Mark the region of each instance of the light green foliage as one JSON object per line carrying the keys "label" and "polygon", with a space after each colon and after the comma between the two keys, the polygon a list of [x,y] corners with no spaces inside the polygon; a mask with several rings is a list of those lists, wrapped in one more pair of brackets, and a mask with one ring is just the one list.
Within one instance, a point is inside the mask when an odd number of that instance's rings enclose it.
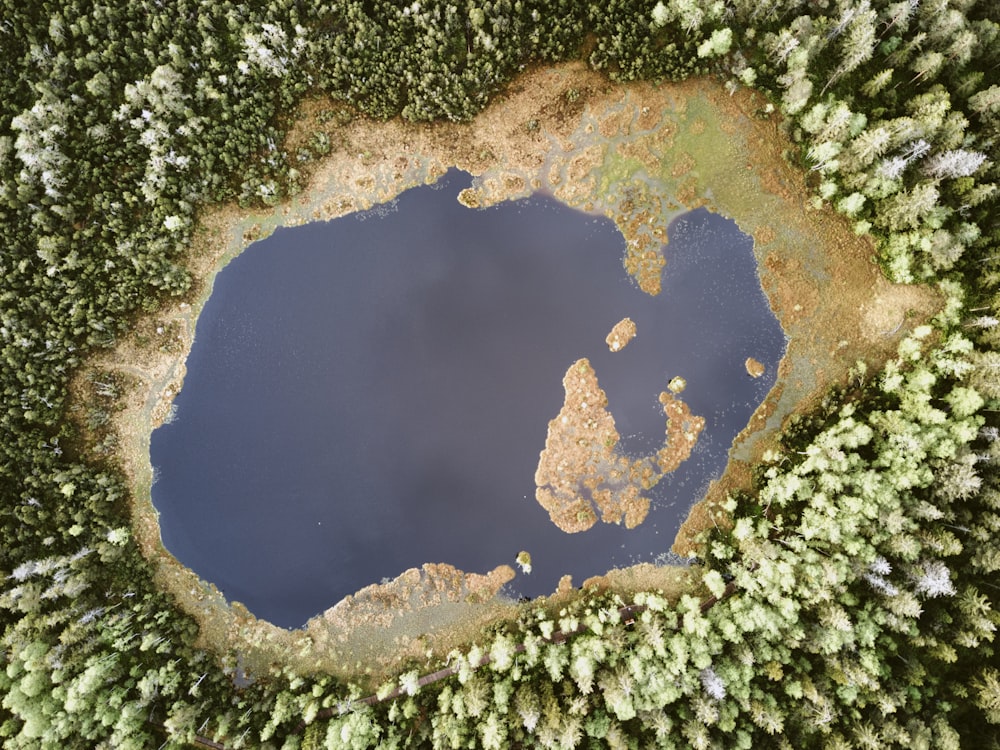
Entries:
{"label": "light green foliage", "polygon": [[654,7],[651,14],[653,25],[658,28],[662,28],[673,18],[673,14],[668,9],[661,0],[658,0],[657,4]]}
{"label": "light green foliage", "polygon": [[733,41],[733,34],[730,28],[715,29],[709,38],[699,45],[697,52],[698,56],[702,58],[723,56],[729,52]]}
{"label": "light green foliage", "polygon": [[865,195],[855,192],[837,202],[837,210],[849,216],[855,216],[859,214],[864,206],[866,201]]}
{"label": "light green foliage", "polygon": [[981,671],[974,681],[972,686],[976,693],[976,702],[983,709],[988,721],[993,724],[1000,724],[1000,672],[995,668],[986,668]]}
{"label": "light green foliage", "polygon": [[515,645],[509,636],[503,635],[499,635],[493,642],[490,652],[491,666],[495,671],[502,672],[510,669],[513,662]]}
{"label": "light green foliage", "polygon": [[419,679],[419,672],[412,670],[411,671],[401,674],[399,678],[399,685],[407,695],[415,695],[419,689],[418,681]]}
{"label": "light green foliage", "polygon": [[365,711],[353,711],[346,716],[330,722],[326,735],[326,747],[330,750],[364,750],[374,746],[382,731],[369,712]]}
{"label": "light green foliage", "polygon": [[721,597],[725,591],[725,583],[720,573],[715,570],[707,572],[702,581],[714,597]]}

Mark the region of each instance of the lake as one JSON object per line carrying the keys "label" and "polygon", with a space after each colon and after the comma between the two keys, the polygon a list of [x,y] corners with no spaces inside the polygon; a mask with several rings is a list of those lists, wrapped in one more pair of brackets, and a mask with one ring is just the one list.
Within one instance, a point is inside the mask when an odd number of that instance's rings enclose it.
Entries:
{"label": "lake", "polygon": [[[577,583],[621,565],[663,559],[690,507],[725,467],[729,446],[773,385],[786,339],[761,290],[750,240],[729,220],[699,208],[670,224],[662,293],[653,298],[638,290],[621,265],[625,242],[611,221],[574,210],[544,195],[472,211],[456,201],[471,176],[453,169],[435,185],[410,189],[388,205],[328,222],[283,229],[249,247],[221,271],[200,317],[175,420],[152,433],[153,493],[165,546],[176,558],[262,619],[294,628],[358,589],[425,563],[442,561],[469,572],[486,572],[527,550],[534,570],[509,584],[511,595],[534,596],[551,593],[564,573]],[[562,377],[575,360],[587,357],[604,391],[626,455],[652,454],[663,441],[665,421],[658,397],[675,375],[688,382],[680,397],[706,424],[690,458],[649,492],[652,510],[637,529],[599,523],[586,531],[569,535],[556,527],[535,499],[535,473],[549,426],[563,405]],[[604,337],[626,316],[636,323],[637,337],[619,352],[610,352]],[[765,365],[764,375],[752,379],[743,365],[749,356]]]}

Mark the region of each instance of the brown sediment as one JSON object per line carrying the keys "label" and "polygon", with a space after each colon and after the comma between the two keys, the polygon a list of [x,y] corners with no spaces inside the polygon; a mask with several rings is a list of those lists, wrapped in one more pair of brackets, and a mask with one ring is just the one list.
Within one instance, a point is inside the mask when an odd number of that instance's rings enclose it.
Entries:
{"label": "brown sediment", "polygon": [[611,352],[616,352],[621,351],[636,335],[637,331],[636,324],[629,318],[627,317],[616,323],[606,338],[606,342]]}
{"label": "brown sediment", "polygon": [[764,375],[766,370],[764,365],[753,357],[748,357],[744,364],[747,374],[754,378],[758,378]]}
{"label": "brown sediment", "polygon": [[540,455],[535,477],[536,499],[559,528],[569,533],[584,531],[600,520],[633,528],[644,521],[649,509],[649,499],[643,495],[687,459],[704,425],[702,418],[691,415],[688,406],[666,391],[659,396],[667,418],[666,443],[654,456],[631,459],[617,450],[619,439],[613,416],[607,410],[607,398],[588,359],[581,359],[572,364],[563,379],[564,404],[557,417],[549,422],[545,447]]}
{"label": "brown sediment", "polygon": [[599,128],[600,134],[606,138],[611,138],[620,134],[628,134],[632,117],[632,113],[623,110],[619,110],[606,115],[600,122]]}
{"label": "brown sediment", "polygon": [[688,177],[679,185],[675,194],[680,203],[689,209],[697,207],[698,201],[698,181],[692,177]]}
{"label": "brown sediment", "polygon": [[678,155],[674,162],[671,172],[672,176],[678,178],[688,174],[695,166],[695,159],[688,153],[685,152]]}
{"label": "brown sediment", "polygon": [[753,234],[755,242],[761,246],[766,245],[774,241],[777,236],[775,230],[766,224],[761,224]]}

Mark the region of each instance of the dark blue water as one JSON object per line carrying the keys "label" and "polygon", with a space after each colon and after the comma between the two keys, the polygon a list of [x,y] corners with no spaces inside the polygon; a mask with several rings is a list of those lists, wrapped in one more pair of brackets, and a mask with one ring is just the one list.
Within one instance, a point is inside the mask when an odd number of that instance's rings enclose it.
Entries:
{"label": "dark blue water", "polygon": [[[485,572],[528,550],[535,570],[514,580],[513,593],[532,596],[551,592],[562,574],[572,574],[577,585],[589,576],[666,553],[688,509],[724,468],[730,443],[773,384],[786,340],[759,287],[751,240],[726,219],[699,209],[672,223],[663,290],[655,299],[637,290],[620,265],[625,242],[610,221],[585,215],[542,195],[480,211],[465,209],[455,198],[471,178],[453,170],[436,186],[408,190],[393,205],[329,222],[282,230],[250,247],[221,272],[200,318],[175,421],[153,432],[151,454],[159,477],[153,489],[164,544],[179,560],[263,619],[292,628],[362,587],[427,562],[446,562],[469,572]],[[682,397],[707,424],[692,458],[653,491],[653,510],[634,531],[601,523],[575,536],[560,531],[534,499],[534,474],[548,425],[563,405],[562,377],[575,359],[591,359],[628,452],[650,453],[661,443],[666,423],[656,398],[675,374],[688,380]],[[603,338],[626,315],[636,322],[639,336],[621,352],[610,354]],[[743,362],[749,355],[766,364],[768,373],[757,381],[747,376]]]}

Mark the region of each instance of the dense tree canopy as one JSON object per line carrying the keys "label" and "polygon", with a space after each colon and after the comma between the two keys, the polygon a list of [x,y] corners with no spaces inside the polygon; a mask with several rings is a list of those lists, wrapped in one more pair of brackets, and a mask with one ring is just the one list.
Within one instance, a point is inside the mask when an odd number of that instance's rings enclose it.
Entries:
{"label": "dense tree canopy", "polygon": [[[988,0],[610,0],[600,3],[553,0],[273,2],[90,0],[4,2],[0,18],[0,509],[0,606],[4,667],[0,672],[0,737],[5,747],[180,747],[200,736],[234,747],[753,747],[1000,747],[1000,670],[995,646],[1000,558],[1000,291],[995,154],[1000,123],[1000,10]],[[112,346],[136,318],[191,284],[182,260],[201,206],[227,200],[274,204],[299,189],[296,160],[282,150],[285,116],[305,94],[325,94],[374,117],[469,120],[524,64],[582,57],[615,79],[675,79],[710,73],[730,88],[757,86],[782,113],[819,205],[830,204],[876,241],[881,265],[892,280],[936,283],[949,301],[932,324],[914,329],[882,372],[857,371],[815,414],[800,415],[757,471],[754,491],[727,504],[729,519],[704,539],[703,585],[673,605],[655,593],[637,596],[634,622],[625,623],[615,595],[595,596],[556,614],[538,609],[453,657],[457,676],[423,686],[413,670],[383,690],[387,700],[351,704],[352,689],[325,676],[278,671],[237,687],[232,665],[193,646],[197,627],[157,587],[130,534],[127,490],[110,448],[100,464],[72,449],[81,439],[66,414],[68,380],[89,351]],[[121,383],[94,382],[94,400],[111,408]]]}

